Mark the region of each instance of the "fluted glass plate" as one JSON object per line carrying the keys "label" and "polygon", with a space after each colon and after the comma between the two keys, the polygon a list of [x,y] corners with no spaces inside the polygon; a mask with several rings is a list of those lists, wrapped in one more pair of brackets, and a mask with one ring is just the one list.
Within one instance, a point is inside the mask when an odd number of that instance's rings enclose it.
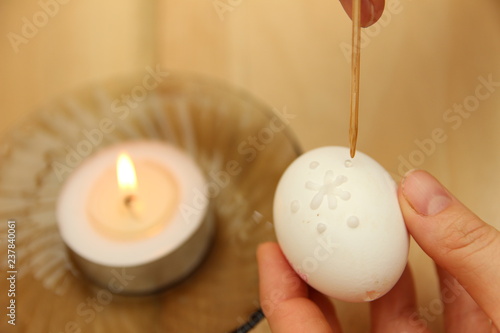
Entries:
{"label": "fluted glass plate", "polygon": [[[293,117],[286,108],[271,109],[240,90],[211,79],[186,74],[152,75],[152,71],[94,85],[63,97],[35,113],[0,141],[0,268],[4,277],[0,281],[1,332],[104,332],[183,332],[228,332],[243,324],[258,307],[258,281],[255,251],[258,243],[275,239],[272,224],[272,205],[274,190],[283,171],[299,155],[299,149],[286,125]],[[207,178],[215,184],[212,201],[216,220],[216,232],[213,245],[203,264],[184,281],[158,294],[147,296],[131,297],[112,295],[106,290],[88,283],[71,262],[56,225],[55,206],[59,191],[64,181],[85,158],[105,147],[124,140],[158,140],[172,143],[189,153],[201,167]],[[8,296],[9,282],[7,278],[8,219],[16,220],[16,271],[15,296]],[[16,326],[9,325],[5,313],[11,299],[16,301]],[[237,163],[241,170],[236,175],[224,176],[229,161],[233,167]]]}

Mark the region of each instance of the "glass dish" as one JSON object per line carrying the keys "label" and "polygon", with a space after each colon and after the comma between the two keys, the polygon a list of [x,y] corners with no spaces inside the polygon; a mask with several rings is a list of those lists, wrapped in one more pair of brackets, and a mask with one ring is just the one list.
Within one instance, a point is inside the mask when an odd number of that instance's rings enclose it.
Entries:
{"label": "glass dish", "polygon": [[[259,307],[257,270],[255,251],[259,243],[275,239],[272,224],[272,204],[275,187],[285,168],[301,153],[287,126],[287,120],[278,114],[286,114],[286,109],[274,111],[242,91],[211,79],[185,74],[171,74],[165,77],[146,72],[91,86],[63,97],[28,118],[0,141],[0,267],[7,274],[7,220],[16,220],[16,272],[15,297],[8,297],[9,280],[0,279],[0,308],[6,309],[11,298],[16,300],[16,326],[9,325],[5,319],[0,321],[1,332],[130,332],[229,332],[244,324]],[[106,146],[119,142],[140,139],[167,141],[187,151],[197,162],[213,186],[214,195],[213,204],[216,221],[215,239],[207,258],[193,274],[179,284],[154,295],[135,297],[112,295],[106,290],[88,283],[71,262],[56,226],[55,209],[59,189],[72,170],[87,157]],[[233,176],[224,171],[230,161],[240,166],[240,172]]]}

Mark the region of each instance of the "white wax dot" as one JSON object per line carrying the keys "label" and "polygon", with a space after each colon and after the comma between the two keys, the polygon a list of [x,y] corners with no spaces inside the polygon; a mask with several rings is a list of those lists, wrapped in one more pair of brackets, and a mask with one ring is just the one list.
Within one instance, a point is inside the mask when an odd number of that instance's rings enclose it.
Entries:
{"label": "white wax dot", "polygon": [[320,232],[320,234],[324,232],[325,230],[326,232],[327,226],[323,223],[319,223],[317,226],[317,230],[319,234]]}
{"label": "white wax dot", "polygon": [[352,160],[345,160],[344,165],[346,168],[349,168],[353,166],[353,164]]}
{"label": "white wax dot", "polygon": [[309,166],[311,170],[312,169],[316,169],[319,165],[320,164],[316,161],[312,161],[314,162],[311,162]]}
{"label": "white wax dot", "polygon": [[358,217],[354,216],[350,216],[347,220],[347,225],[351,228],[357,228],[359,225],[359,221]]}
{"label": "white wax dot", "polygon": [[291,208],[290,208],[292,213],[297,213],[300,209],[300,205],[299,201],[295,200],[291,203]]}

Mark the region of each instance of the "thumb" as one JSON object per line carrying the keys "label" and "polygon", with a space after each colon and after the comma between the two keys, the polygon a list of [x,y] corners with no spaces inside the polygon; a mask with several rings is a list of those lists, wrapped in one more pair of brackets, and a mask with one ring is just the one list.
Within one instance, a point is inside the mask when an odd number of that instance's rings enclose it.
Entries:
{"label": "thumb", "polygon": [[[378,21],[378,19],[382,16],[385,4],[385,0],[361,0],[361,24],[363,27],[367,27],[373,24]],[[340,0],[341,4],[348,15],[352,18],[352,4],[353,0]]]}
{"label": "thumb", "polygon": [[485,223],[462,204],[432,176],[424,171],[412,171],[407,174],[402,181],[399,190],[399,198],[400,204],[407,228],[416,241],[429,256],[440,266],[453,275],[488,315],[499,328],[500,326],[500,254],[500,233],[493,227]]}

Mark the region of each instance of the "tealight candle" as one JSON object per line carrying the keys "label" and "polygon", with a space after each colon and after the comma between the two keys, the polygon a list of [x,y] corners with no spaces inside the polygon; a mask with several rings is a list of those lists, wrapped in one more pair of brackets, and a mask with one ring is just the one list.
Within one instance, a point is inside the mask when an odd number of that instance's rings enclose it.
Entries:
{"label": "tealight candle", "polygon": [[[75,262],[87,277],[100,285],[108,286],[123,268],[130,280],[118,290],[127,293],[142,293],[151,292],[181,280],[195,269],[206,254],[213,232],[213,226],[208,214],[208,199],[200,195],[205,184],[201,171],[187,155],[175,147],[158,142],[138,141],[119,144],[105,149],[91,157],[76,169],[64,185],[58,200],[57,215],[61,235]],[[189,207],[187,215],[182,213],[182,206]]]}

